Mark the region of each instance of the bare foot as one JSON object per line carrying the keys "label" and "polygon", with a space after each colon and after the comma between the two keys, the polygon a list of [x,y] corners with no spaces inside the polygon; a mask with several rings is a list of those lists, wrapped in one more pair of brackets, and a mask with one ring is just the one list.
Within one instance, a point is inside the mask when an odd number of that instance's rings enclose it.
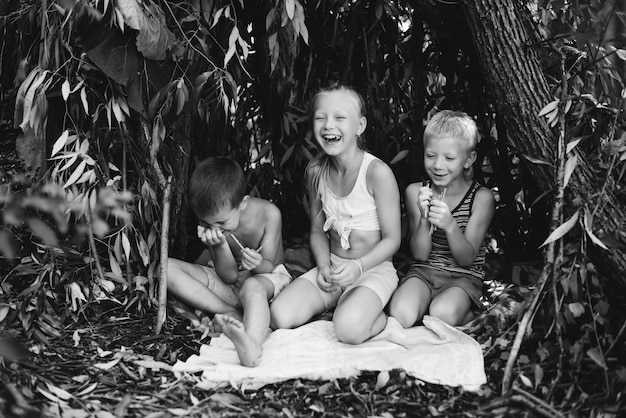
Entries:
{"label": "bare foot", "polygon": [[235,319],[240,322],[244,321],[243,320],[243,315],[237,310],[233,310],[231,311],[225,312],[217,315],[230,317]]}
{"label": "bare foot", "polygon": [[221,327],[224,333],[234,344],[239,357],[240,361],[243,366],[252,367],[258,366],[261,353],[261,348],[245,331],[243,323],[239,320],[233,317],[222,314],[215,314],[215,320]]}
{"label": "bare foot", "polygon": [[223,332],[221,321],[217,321],[217,316],[225,317],[225,316],[234,318],[235,319],[239,321],[243,321],[243,317],[241,313],[237,310],[233,310],[231,311],[224,312],[220,314],[216,314],[213,319],[213,325],[214,331],[219,333]]}

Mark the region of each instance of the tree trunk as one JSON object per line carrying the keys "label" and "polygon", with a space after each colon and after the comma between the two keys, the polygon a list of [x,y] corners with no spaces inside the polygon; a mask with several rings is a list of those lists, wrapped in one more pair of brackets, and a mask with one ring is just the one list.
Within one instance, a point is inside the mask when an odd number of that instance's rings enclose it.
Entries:
{"label": "tree trunk", "polygon": [[[538,114],[545,105],[554,100],[541,65],[540,59],[534,48],[536,44],[528,24],[531,20],[530,13],[514,0],[464,0],[463,4],[474,43],[487,84],[494,97],[497,109],[506,125],[508,140],[520,153],[554,163],[556,144],[556,135]],[[608,178],[605,192],[602,197],[597,193],[602,187],[599,180],[606,174],[595,171],[581,155],[568,186],[570,197],[580,196],[591,210],[598,204],[594,225],[595,236],[608,238],[607,242],[620,242],[620,237],[613,234],[626,227],[626,210],[614,196],[615,185],[612,178]],[[608,251],[598,249],[594,256],[594,262],[606,275],[626,282],[626,246],[622,244]],[[545,190],[554,189],[555,173],[547,165],[531,164],[530,169],[539,185]]]}

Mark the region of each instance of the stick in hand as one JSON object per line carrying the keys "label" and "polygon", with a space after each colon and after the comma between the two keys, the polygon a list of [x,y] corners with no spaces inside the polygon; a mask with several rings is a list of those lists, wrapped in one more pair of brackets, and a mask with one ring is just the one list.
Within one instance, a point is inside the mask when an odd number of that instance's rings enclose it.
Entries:
{"label": "stick in hand", "polygon": [[[237,239],[235,235],[231,233],[231,235],[233,239],[238,245],[242,251],[243,251],[245,247],[241,244],[241,242]],[[264,247],[265,243],[264,241],[255,251],[258,252]]]}
{"label": "stick in hand", "polygon": [[[438,200],[443,201],[447,188],[444,188],[442,192],[440,194]],[[430,233],[429,233],[431,236],[436,229],[436,226],[432,224],[431,223],[430,229]]]}
{"label": "stick in hand", "polygon": [[241,243],[236,237],[235,235],[231,233],[231,236],[233,239],[238,245],[242,251],[244,250],[244,246]]}

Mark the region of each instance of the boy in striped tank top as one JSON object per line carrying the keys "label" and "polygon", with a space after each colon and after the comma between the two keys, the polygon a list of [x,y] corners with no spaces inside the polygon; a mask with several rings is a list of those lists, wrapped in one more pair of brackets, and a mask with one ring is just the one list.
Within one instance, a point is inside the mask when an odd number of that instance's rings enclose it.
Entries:
{"label": "boy in striped tank top", "polygon": [[485,247],[484,238],[493,216],[495,201],[491,191],[472,180],[471,168],[476,158],[477,127],[473,119],[463,112],[445,110],[438,113],[427,124],[424,134],[424,167],[431,181],[410,184],[405,190],[405,200],[409,221],[410,250],[413,260],[411,267],[390,301],[389,313],[407,328],[416,324],[427,313],[453,326],[464,324],[473,318],[472,308],[479,306],[484,274]]}

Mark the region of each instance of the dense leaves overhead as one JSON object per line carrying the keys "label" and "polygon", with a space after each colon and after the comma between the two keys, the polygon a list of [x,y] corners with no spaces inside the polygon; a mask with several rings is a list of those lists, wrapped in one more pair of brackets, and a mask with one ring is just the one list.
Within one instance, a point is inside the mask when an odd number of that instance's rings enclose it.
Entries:
{"label": "dense leaves overhead", "polygon": [[[257,414],[328,414],[332,405],[349,405],[336,415],[383,415],[458,414],[480,404],[478,414],[508,414],[511,403],[542,416],[578,409],[590,415],[612,412],[625,385],[624,264],[626,197],[624,182],[626,167],[626,37],[624,4],[615,0],[468,1],[298,0],[239,1],[213,0],[9,0],[0,3],[1,59],[2,230],[0,236],[2,279],[0,283],[0,326],[45,351],[60,341],[84,343],[83,328],[73,330],[80,321],[99,317],[105,304],[140,318],[155,307],[161,240],[169,236],[170,255],[192,259],[200,252],[185,196],[188,174],[197,161],[210,155],[230,155],[245,167],[250,193],[274,200],[282,210],[287,247],[306,242],[308,218],[303,179],[304,167],[318,150],[309,131],[308,102],[317,89],[335,83],[351,84],[364,96],[368,111],[367,147],[391,166],[401,188],[423,177],[421,136],[425,121],[439,109],[462,109],[477,119],[481,136],[474,176],[496,192],[499,207],[490,232],[490,274],[499,291],[490,290],[490,313],[473,333],[484,347],[491,384],[478,398],[447,389],[426,387],[394,373],[385,386],[374,376],[320,385],[305,381],[274,387],[246,398],[228,391],[201,396],[189,386],[172,384],[171,414],[193,405],[207,405],[233,415],[252,407]],[[62,399],[69,391],[76,400],[95,392],[119,415],[141,409],[121,395],[107,400],[95,382],[113,387],[123,379],[155,391],[161,377],[141,370],[137,356],[117,348],[116,376],[99,379],[89,371],[85,381],[56,380],[54,373],[29,384],[21,368],[2,371],[22,380],[27,399]],[[526,302],[520,309],[533,313],[520,352],[512,350],[522,311],[502,308],[502,289]],[[143,347],[156,362],[173,360],[176,323],[169,322],[169,344]],[[495,399],[508,358],[515,366],[513,398]],[[171,225],[162,225],[163,191],[171,179]],[[408,252],[403,247],[395,261],[402,273],[408,265]],[[83,355],[95,361],[94,346],[107,350],[97,341]],[[505,17],[512,19],[507,28],[499,28]],[[504,29],[516,35],[503,38]]]}

